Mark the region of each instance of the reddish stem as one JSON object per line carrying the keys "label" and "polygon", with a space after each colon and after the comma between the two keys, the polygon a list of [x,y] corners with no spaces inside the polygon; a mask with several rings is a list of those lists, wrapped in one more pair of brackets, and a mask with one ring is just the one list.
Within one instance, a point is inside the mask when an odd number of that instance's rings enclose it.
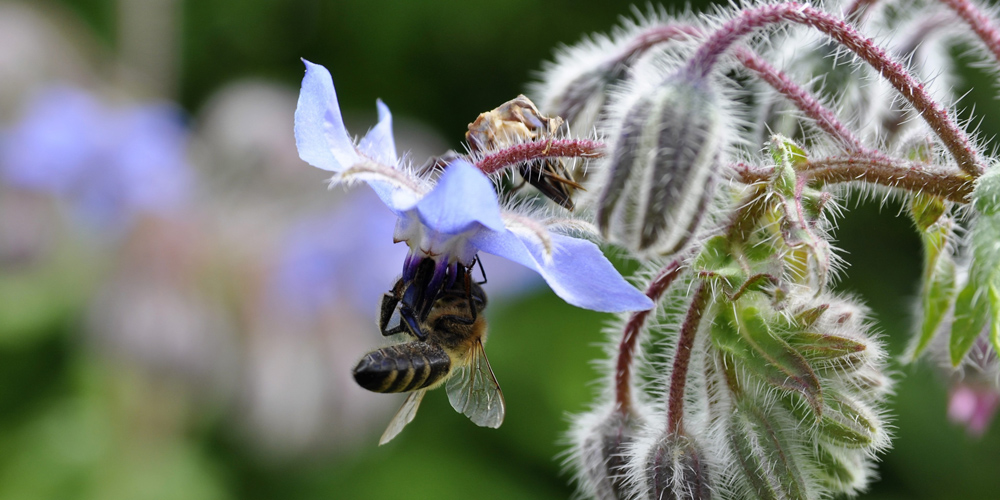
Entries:
{"label": "reddish stem", "polygon": [[658,25],[639,33],[619,56],[611,60],[612,62],[619,63],[623,62],[661,43],[672,41],[683,37],[696,36],[701,35],[701,30],[692,25],[678,24],[668,24],[664,25]]}
{"label": "reddish stem", "polygon": [[[630,414],[632,410],[631,382],[631,368],[640,333],[647,318],[654,309],[636,312],[632,314],[625,326],[618,350],[617,365],[615,375],[615,394],[616,408],[624,415]],[[655,304],[681,272],[682,259],[677,259],[661,269],[648,286],[645,293]]]}
{"label": "reddish stem", "polygon": [[1000,33],[994,25],[991,19],[981,11],[969,0],[940,0],[944,3],[958,14],[962,19],[966,21],[979,38],[982,40],[997,61],[1000,62]]}
{"label": "reddish stem", "polygon": [[[876,155],[878,152],[866,148],[837,117],[833,112],[821,104],[813,95],[797,84],[786,75],[751,50],[741,47],[736,50],[736,55],[741,64],[771,86],[816,122],[820,128],[844,144],[849,152]],[[656,44],[677,38],[680,34],[693,36],[701,34],[701,30],[693,26],[683,25],[668,25],[654,28],[637,36],[635,41],[630,47],[629,54],[638,53]]]}
{"label": "reddish stem", "polygon": [[[962,204],[968,203],[973,187],[973,182],[961,173],[929,169],[927,165],[915,162],[905,162],[882,156],[847,156],[825,158],[807,161],[801,171],[810,180],[826,184],[832,184],[863,181],[888,187],[929,194]],[[741,182],[748,184],[769,181],[773,173],[772,168],[758,168],[743,163],[735,164],[735,170]]]}
{"label": "reddish stem", "polygon": [[683,409],[685,397],[685,390],[688,371],[696,334],[700,324],[707,302],[708,294],[706,288],[706,283],[701,283],[695,293],[680,332],[680,337],[677,344],[670,379],[668,395],[667,434],[672,435],[683,432]]}
{"label": "reddish stem", "polygon": [[551,140],[541,140],[517,144],[486,155],[475,163],[477,167],[487,175],[495,173],[507,168],[524,162],[552,158],[598,158],[604,155],[606,149],[604,143],[596,141],[581,139],[553,139]]}
{"label": "reddish stem", "polygon": [[973,177],[979,177],[984,169],[969,139],[948,114],[904,68],[901,64],[892,59],[872,41],[864,37],[843,20],[812,7],[794,2],[766,5],[741,11],[737,17],[729,21],[709,36],[691,59],[686,70],[693,78],[706,78],[724,53],[743,36],[759,28],[785,21],[806,25],[819,30],[848,49],[875,69],[917,110],[956,160],[960,168]]}
{"label": "reddish stem", "polygon": [[813,119],[820,128],[841,142],[849,152],[877,155],[877,151],[867,149],[855,135],[837,118],[836,114],[821,104],[814,96],[791,80],[788,76],[774,67],[765,60],[750,50],[742,47],[736,49],[735,55],[742,65],[755,73],[763,80],[788,99],[808,116]]}
{"label": "reddish stem", "polygon": [[868,15],[871,6],[878,2],[878,0],[854,0],[845,11],[845,17],[859,24]]}

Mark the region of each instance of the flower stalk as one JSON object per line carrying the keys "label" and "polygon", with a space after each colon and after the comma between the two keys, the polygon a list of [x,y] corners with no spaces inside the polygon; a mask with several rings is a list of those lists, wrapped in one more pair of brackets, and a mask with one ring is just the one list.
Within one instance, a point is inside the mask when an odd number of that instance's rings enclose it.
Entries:
{"label": "flower stalk", "polygon": [[[624,415],[632,412],[633,403],[631,389],[632,366],[640,334],[652,310],[634,312],[626,323],[618,349],[618,354],[615,373],[615,408]],[[663,294],[681,274],[683,261],[678,259],[671,262],[659,271],[647,287],[645,293],[654,303],[658,303]]]}
{"label": "flower stalk", "polygon": [[807,5],[794,2],[788,2],[747,9],[712,33],[691,58],[685,69],[690,74],[706,77],[713,71],[719,60],[740,38],[758,29],[781,22],[790,22],[809,26],[822,32],[867,63],[888,81],[919,113],[953,156],[960,168],[974,179],[982,174],[985,168],[969,138],[944,108],[939,105],[919,82],[899,63],[890,58],[876,43],[860,34],[846,22],[834,16]]}
{"label": "flower stalk", "polygon": [[670,373],[668,394],[667,431],[668,435],[678,435],[684,433],[683,425],[685,390],[688,378],[688,371],[697,332],[710,297],[706,284],[702,283],[696,289],[686,316],[681,328],[675,351],[672,368]]}

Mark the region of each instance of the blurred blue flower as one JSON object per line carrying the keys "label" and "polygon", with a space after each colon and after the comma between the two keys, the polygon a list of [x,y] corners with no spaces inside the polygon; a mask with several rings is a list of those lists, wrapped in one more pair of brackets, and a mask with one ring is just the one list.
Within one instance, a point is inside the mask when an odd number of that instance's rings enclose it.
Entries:
{"label": "blurred blue flower", "polygon": [[614,312],[649,309],[654,305],[648,298],[623,279],[593,242],[552,232],[544,222],[523,214],[502,211],[490,180],[480,171],[463,159],[451,162],[435,184],[399,164],[391,128],[391,115],[387,106],[378,100],[379,122],[355,145],[344,126],[331,76],[325,67],[305,61],[306,70],[295,116],[296,143],[301,158],[316,167],[334,172],[334,183],[367,182],[381,199],[398,217],[394,240],[406,242],[410,248],[403,270],[403,280],[418,285],[409,287],[403,301],[424,316],[440,290],[449,286],[474,264],[478,251],[497,255],[519,263],[539,273],[558,296],[576,306],[599,311]]}
{"label": "blurred blue flower", "polygon": [[396,218],[372,194],[359,192],[347,199],[331,213],[311,214],[294,224],[282,239],[268,287],[268,301],[303,316],[312,316],[338,302],[347,301],[353,309],[368,313],[386,290],[386,285],[398,275],[398,270],[383,264],[387,261],[402,259],[406,253],[402,248],[379,244],[393,229]]}
{"label": "blurred blue flower", "polygon": [[137,214],[147,212],[165,215],[183,205],[192,186],[192,171],[186,159],[187,135],[180,112],[168,104],[151,104],[121,108],[109,108],[86,91],[67,87],[53,87],[41,91],[27,106],[23,118],[0,137],[0,179],[10,187],[46,193],[68,202],[79,215],[103,227],[121,227]]}

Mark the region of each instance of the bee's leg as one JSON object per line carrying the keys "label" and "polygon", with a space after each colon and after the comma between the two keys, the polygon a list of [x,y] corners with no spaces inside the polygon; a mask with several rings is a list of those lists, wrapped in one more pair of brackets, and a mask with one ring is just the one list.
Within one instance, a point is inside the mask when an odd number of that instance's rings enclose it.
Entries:
{"label": "bee's leg", "polygon": [[[483,265],[480,258],[479,259],[478,254],[475,259],[474,265],[478,264],[481,271],[483,277],[483,281],[477,283],[480,285],[486,284],[488,282]],[[470,270],[471,268],[473,266],[470,266]]]}
{"label": "bee's leg", "polygon": [[379,328],[383,336],[389,336],[400,332],[402,328],[401,323],[398,319],[394,322],[393,318],[397,313],[397,306],[399,301],[393,293],[385,293],[380,303]]}
{"label": "bee's leg", "polygon": [[406,326],[413,335],[420,340],[423,341],[427,339],[427,334],[421,329],[415,313],[411,308],[403,304],[399,308],[401,318]]}
{"label": "bee's leg", "polygon": [[[472,298],[472,288],[471,274],[468,269],[464,274],[464,284],[466,297],[471,316],[471,320],[469,324],[475,323],[478,314]],[[476,259],[478,262],[478,255]]]}

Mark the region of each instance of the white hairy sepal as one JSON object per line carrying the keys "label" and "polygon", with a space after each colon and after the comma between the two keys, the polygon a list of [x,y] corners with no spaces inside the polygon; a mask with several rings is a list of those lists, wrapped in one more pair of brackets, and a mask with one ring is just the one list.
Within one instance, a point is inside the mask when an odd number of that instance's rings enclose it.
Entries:
{"label": "white hairy sepal", "polygon": [[575,471],[579,490],[583,496],[600,500],[619,500],[627,498],[627,485],[630,481],[626,474],[626,466],[631,456],[630,450],[646,419],[644,410],[634,407],[628,414],[624,414],[611,404],[604,404],[584,414],[574,417],[573,429],[570,435],[571,445],[569,463]]}
{"label": "white hairy sepal", "polygon": [[838,338],[864,346],[864,349],[839,358],[811,359],[813,367],[821,371],[850,373],[867,366],[883,369],[888,357],[882,341],[871,332],[870,311],[857,299],[840,296],[827,292],[815,296],[807,287],[794,287],[789,290],[787,304],[782,311],[790,324],[795,324],[804,331],[830,338]]}
{"label": "white hairy sepal", "polygon": [[632,487],[633,497],[651,500],[707,500],[713,497],[713,483],[708,456],[695,440],[688,436],[667,433],[653,439],[649,439],[639,442],[633,453],[633,468],[638,469],[635,473],[637,479]]}
{"label": "white hairy sepal", "polygon": [[623,96],[617,106],[625,110],[613,117],[614,128],[608,132],[612,145],[608,155],[600,164],[601,172],[587,189],[597,194],[597,224],[605,238],[643,256],[668,255],[682,251],[696,233],[713,197],[720,160],[720,152],[726,148],[727,138],[719,96],[707,80],[675,73],[662,79],[658,85],[635,85],[633,91]]}
{"label": "white hairy sepal", "polygon": [[629,50],[643,34],[654,28],[673,24],[696,26],[696,19],[691,15],[668,16],[661,11],[642,14],[636,11],[634,19],[626,19],[609,34],[595,34],[585,38],[573,46],[561,47],[556,51],[554,60],[545,64],[536,82],[532,84],[529,93],[544,113],[564,118],[572,130],[579,134],[588,134],[597,127],[604,114],[612,90],[631,78],[631,67],[635,61],[653,53],[679,49],[685,42],[684,37],[656,44],[637,54],[629,54]]}

